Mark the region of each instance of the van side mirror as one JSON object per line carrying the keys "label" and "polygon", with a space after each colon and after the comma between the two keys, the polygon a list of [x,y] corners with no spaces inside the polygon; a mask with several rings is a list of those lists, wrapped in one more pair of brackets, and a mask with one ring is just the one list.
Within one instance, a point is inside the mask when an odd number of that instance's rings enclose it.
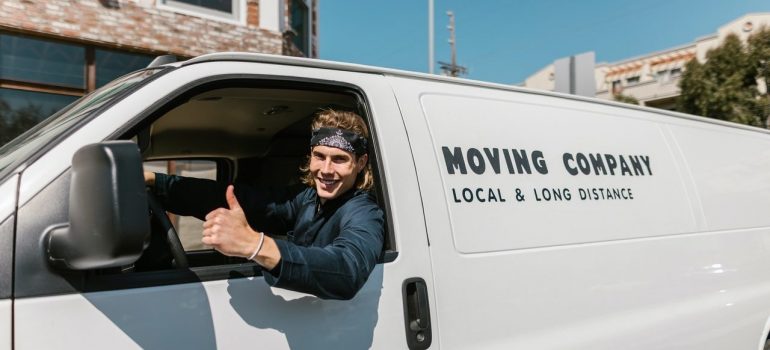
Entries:
{"label": "van side mirror", "polygon": [[128,265],[136,261],[141,255],[149,239],[150,231],[147,198],[142,171],[142,160],[137,145],[129,141],[109,141],[81,147],[73,156],[69,200],[69,223],[50,228],[45,235],[45,247],[49,261],[54,265],[75,270],[84,270]]}

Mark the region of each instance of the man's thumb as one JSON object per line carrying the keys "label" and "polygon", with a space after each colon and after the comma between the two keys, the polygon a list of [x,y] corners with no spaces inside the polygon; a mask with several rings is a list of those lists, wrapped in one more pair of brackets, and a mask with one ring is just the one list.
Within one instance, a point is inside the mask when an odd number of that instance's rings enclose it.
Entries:
{"label": "man's thumb", "polygon": [[234,186],[230,184],[227,188],[226,193],[226,199],[230,210],[241,209],[241,207],[235,195],[234,194]]}

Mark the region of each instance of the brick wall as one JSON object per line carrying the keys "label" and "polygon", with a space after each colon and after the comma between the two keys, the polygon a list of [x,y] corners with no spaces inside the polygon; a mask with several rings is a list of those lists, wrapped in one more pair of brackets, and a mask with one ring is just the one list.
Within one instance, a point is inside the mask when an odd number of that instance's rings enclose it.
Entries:
{"label": "brick wall", "polygon": [[259,0],[247,0],[246,24],[235,24],[177,13],[156,7],[154,0],[0,0],[0,29],[68,40],[127,50],[156,54],[169,53],[188,57],[219,51],[239,51],[299,55],[298,51],[288,49],[282,33],[259,29]]}

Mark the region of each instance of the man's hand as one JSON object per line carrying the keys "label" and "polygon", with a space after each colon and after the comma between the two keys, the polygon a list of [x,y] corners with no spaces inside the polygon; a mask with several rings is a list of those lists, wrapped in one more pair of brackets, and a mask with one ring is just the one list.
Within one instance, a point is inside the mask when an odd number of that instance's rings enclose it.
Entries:
{"label": "man's hand", "polygon": [[143,176],[144,174],[145,185],[148,186],[154,186],[155,182],[155,174],[154,172],[150,172],[144,171]]}
{"label": "man's hand", "polygon": [[[244,212],[234,194],[234,186],[228,185],[226,192],[226,200],[230,209],[219,208],[210,212],[205,218],[202,243],[211,246],[218,251],[227,256],[249,257],[254,253],[258,246],[262,233],[256,232],[249,226]],[[280,261],[280,254],[274,241],[269,237],[264,237],[263,246],[255,260],[261,265],[271,269]]]}
{"label": "man's hand", "polygon": [[247,257],[251,255],[256,248],[260,235],[249,227],[244,213],[234,194],[234,188],[231,184],[226,191],[226,199],[230,209],[220,208],[211,211],[205,218],[202,242],[207,245],[211,246],[225,255],[232,256]]}

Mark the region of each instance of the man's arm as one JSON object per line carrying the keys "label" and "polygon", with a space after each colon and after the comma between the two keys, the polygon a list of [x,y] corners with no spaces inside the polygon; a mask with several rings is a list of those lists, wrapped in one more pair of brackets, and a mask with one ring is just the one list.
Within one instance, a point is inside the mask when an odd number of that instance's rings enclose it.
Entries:
{"label": "man's arm", "polygon": [[187,216],[193,216],[204,221],[206,214],[215,209],[226,205],[224,194],[226,185],[218,183],[212,180],[193,178],[171,175],[167,175],[160,173],[151,173],[145,172],[145,182],[152,187],[152,191],[167,211],[180,215]]}
{"label": "man's arm", "polygon": [[[300,246],[288,241],[275,240],[252,228],[248,223],[243,209],[234,195],[234,190],[231,185],[226,191],[228,208],[218,208],[209,213],[205,219],[202,243],[213,247],[225,255],[251,258],[267,270],[262,274],[270,285],[283,288],[313,294],[324,299],[351,299],[366,281],[374,268],[383,246],[384,239],[383,212],[373,203],[347,209],[340,226],[340,234],[326,247],[310,247]],[[259,241],[263,240],[261,247]]]}
{"label": "man's arm", "polygon": [[[207,214],[218,208],[228,208],[228,203],[225,195],[227,184],[222,183],[211,180],[170,175],[160,173],[144,172],[145,183],[152,188],[153,192],[166,210],[178,215],[193,216],[204,221]],[[293,200],[303,187],[273,188],[248,186],[240,183],[234,191],[238,199],[243,205],[249,224],[259,230],[264,230],[269,232],[282,233],[290,229],[295,213]]]}
{"label": "man's arm", "polygon": [[313,294],[324,299],[351,299],[365,283],[375,266],[382,249],[384,240],[383,217],[382,211],[374,205],[355,209],[342,224],[340,234],[330,245],[323,247],[309,247],[299,246],[287,241],[278,240],[274,242],[280,254],[279,266],[264,274],[266,282],[273,286]]}

